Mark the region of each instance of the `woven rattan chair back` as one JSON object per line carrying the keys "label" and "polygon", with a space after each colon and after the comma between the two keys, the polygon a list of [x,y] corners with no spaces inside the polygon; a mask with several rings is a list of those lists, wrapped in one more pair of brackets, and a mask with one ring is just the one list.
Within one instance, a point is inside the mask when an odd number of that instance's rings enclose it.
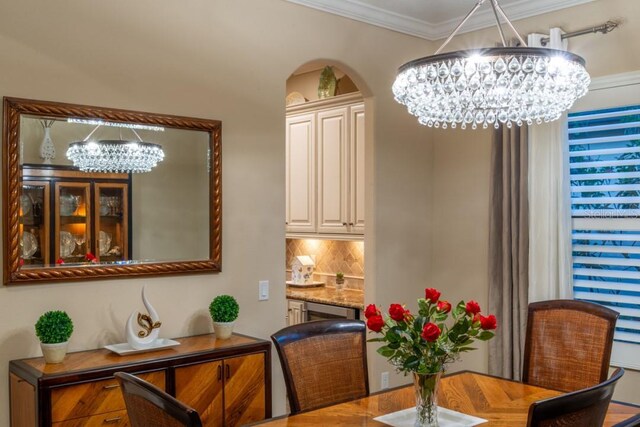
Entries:
{"label": "woven rattan chair back", "polygon": [[535,402],[529,407],[528,427],[602,427],[617,381],[624,375],[624,369],[618,368],[609,379],[597,385],[548,399]]}
{"label": "woven rattan chair back", "polygon": [[618,316],[618,312],[593,303],[571,300],[552,300],[529,304],[523,371],[523,382],[530,384],[563,391],[573,391],[599,384],[607,379],[615,325]]}
{"label": "woven rattan chair back", "polygon": [[363,322],[355,320],[344,320],[325,320],[309,322],[287,327],[272,335],[273,340],[279,355],[286,383],[291,413],[293,414],[367,396],[369,392],[366,350],[366,330]]}
{"label": "woven rattan chair back", "polygon": [[203,427],[197,412],[155,386],[130,374],[118,371],[115,376],[120,384],[126,405],[129,422],[132,427]]}

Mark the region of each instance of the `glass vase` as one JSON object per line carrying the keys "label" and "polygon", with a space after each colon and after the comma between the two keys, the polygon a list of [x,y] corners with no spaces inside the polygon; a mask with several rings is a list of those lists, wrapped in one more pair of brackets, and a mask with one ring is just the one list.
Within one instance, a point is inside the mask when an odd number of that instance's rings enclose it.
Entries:
{"label": "glass vase", "polygon": [[415,425],[417,427],[438,427],[437,400],[438,388],[442,372],[426,374],[421,374],[413,372],[417,414]]}

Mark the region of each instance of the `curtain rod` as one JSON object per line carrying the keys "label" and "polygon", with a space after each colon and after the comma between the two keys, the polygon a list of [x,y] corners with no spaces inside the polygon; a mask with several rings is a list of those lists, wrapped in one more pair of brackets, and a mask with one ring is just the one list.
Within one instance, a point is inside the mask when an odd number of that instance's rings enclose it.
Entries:
{"label": "curtain rod", "polygon": [[[614,30],[620,25],[620,21],[610,20],[605,23],[601,25],[580,30],[568,33],[566,33],[561,36],[562,40],[578,36],[600,32],[606,34]],[[545,37],[539,40],[544,47],[549,41],[550,37]]]}

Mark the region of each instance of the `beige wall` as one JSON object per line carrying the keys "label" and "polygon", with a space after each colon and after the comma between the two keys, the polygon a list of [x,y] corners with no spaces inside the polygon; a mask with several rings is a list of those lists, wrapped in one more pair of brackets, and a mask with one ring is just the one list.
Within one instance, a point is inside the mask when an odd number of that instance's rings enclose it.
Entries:
{"label": "beige wall", "polygon": [[[434,50],[436,44],[276,0],[196,0],[186,3],[167,0],[113,1],[109,2],[70,0],[62,2],[0,0],[0,95],[23,97],[217,119],[223,121],[223,272],[219,274],[11,287],[0,288],[0,383],[7,384],[8,360],[41,354],[32,328],[40,313],[53,308],[66,309],[77,324],[70,350],[87,349],[122,341],[125,318],[138,307],[140,288],[148,282],[148,295],[163,319],[162,337],[171,337],[211,331],[206,307],[215,294],[230,293],[237,297],[242,307],[237,331],[265,338],[284,325],[285,304],[284,291],[284,154],[285,80],[301,65],[319,57],[337,65],[351,76],[365,96],[367,119],[367,171],[366,300],[387,307],[393,301],[414,302],[426,285],[439,286],[446,295],[475,296],[483,303],[487,292],[484,258],[487,215],[481,191],[488,193],[488,144],[475,132],[443,134],[421,126],[393,101],[390,89],[398,65]],[[550,20],[555,24],[570,22],[568,30],[599,22],[613,14],[637,18],[637,0],[602,0],[584,6],[585,17],[572,10]],[[608,54],[625,49],[633,49],[619,62],[595,59],[582,52],[595,66],[594,75],[637,68],[640,58],[630,36],[625,44],[615,45],[616,33],[605,38],[590,38],[604,44],[595,51]],[[274,353],[274,415],[284,412],[284,389],[277,358]],[[462,219],[463,213],[450,191],[469,197],[463,206],[475,223],[457,227],[445,217],[449,209]],[[391,370],[384,359],[370,352],[371,388],[378,389],[380,371]],[[486,351],[465,355],[462,366],[485,370]],[[0,387],[0,425],[8,425],[8,387]],[[257,302],[257,281],[265,278],[271,282],[270,301]],[[541,20],[533,21],[522,29],[545,29]],[[463,155],[468,163],[454,163],[455,155]],[[462,264],[455,258],[459,252],[466,254]],[[408,380],[392,377],[392,385]],[[618,34],[632,35],[623,27]],[[467,146],[474,155],[461,153]],[[455,247],[456,239],[467,245]]]}
{"label": "beige wall", "polygon": [[[148,296],[162,317],[164,338],[211,331],[206,306],[215,295],[228,292],[238,298],[241,308],[238,332],[266,338],[284,325],[285,313],[284,189],[285,81],[296,68],[316,58],[328,59],[350,74],[366,97],[367,115],[380,120],[367,121],[369,214],[368,232],[378,236],[365,244],[373,275],[378,276],[376,301],[386,306],[394,299],[412,301],[424,286],[429,272],[429,131],[419,126],[392,99],[390,88],[398,64],[424,51],[425,41],[276,0],[195,0],[187,3],[164,0],[115,1],[107,2],[70,0],[62,2],[0,0],[0,95],[13,96],[217,119],[223,122],[223,261],[221,274],[54,284],[0,288],[0,385],[0,426],[9,425],[7,366],[10,359],[41,355],[32,327],[41,313],[52,308],[67,310],[77,325],[70,344],[73,351],[124,341],[124,321],[139,305],[141,285],[148,284]],[[284,412],[284,389],[278,361],[274,354],[274,415]],[[264,279],[271,282],[270,301],[258,302],[257,282]],[[376,365],[386,366],[377,355],[371,365],[374,378]],[[366,299],[373,301],[374,285]]]}
{"label": "beige wall", "polygon": [[[432,208],[433,230],[431,269],[430,277],[434,285],[450,290],[461,297],[478,296],[480,302],[486,305],[488,295],[487,262],[489,218],[488,214],[490,147],[491,131],[433,130],[433,183]],[[640,70],[640,45],[634,42],[640,35],[640,3],[636,0],[600,0],[588,4],[516,22],[516,26],[522,35],[531,32],[545,32],[550,27],[559,26],[567,32],[601,24],[608,19],[621,18],[624,22],[619,29],[607,35],[592,35],[571,39],[568,48],[586,59],[588,72],[594,77]],[[616,389],[615,399],[640,403],[640,372],[628,370]],[[498,37],[495,28],[464,34],[452,41],[451,50],[484,44],[496,44]],[[486,369],[488,357],[485,344],[478,353],[483,359],[464,355],[461,367],[482,370]]]}

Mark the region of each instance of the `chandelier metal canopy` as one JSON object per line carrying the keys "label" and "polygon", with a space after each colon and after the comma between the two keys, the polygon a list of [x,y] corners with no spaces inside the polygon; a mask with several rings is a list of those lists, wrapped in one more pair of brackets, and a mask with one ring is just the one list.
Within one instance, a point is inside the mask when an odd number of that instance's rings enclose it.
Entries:
{"label": "chandelier metal canopy", "polygon": [[[576,100],[587,93],[591,78],[585,68],[585,60],[574,53],[553,49],[528,47],[516,30],[496,0],[490,0],[503,46],[499,47],[440,53],[472,15],[486,0],[477,0],[476,4],[440,47],[434,55],[414,60],[401,66],[392,88],[396,101],[406,106],[409,113],[417,117],[419,122],[424,125],[443,128],[460,126],[461,128],[494,125],[497,129],[501,123],[507,126],[548,122],[558,119]],[[521,47],[508,47],[500,21],[500,14],[519,40]]]}
{"label": "chandelier metal canopy", "polygon": [[151,171],[158,163],[164,159],[164,151],[159,144],[144,142],[137,132],[133,128],[129,129],[134,133],[138,140],[103,140],[93,141],[89,140],[93,133],[104,123],[99,123],[83,141],[72,142],[66,152],[67,158],[73,162],[74,166],[85,172],[120,173],[141,173]]}

